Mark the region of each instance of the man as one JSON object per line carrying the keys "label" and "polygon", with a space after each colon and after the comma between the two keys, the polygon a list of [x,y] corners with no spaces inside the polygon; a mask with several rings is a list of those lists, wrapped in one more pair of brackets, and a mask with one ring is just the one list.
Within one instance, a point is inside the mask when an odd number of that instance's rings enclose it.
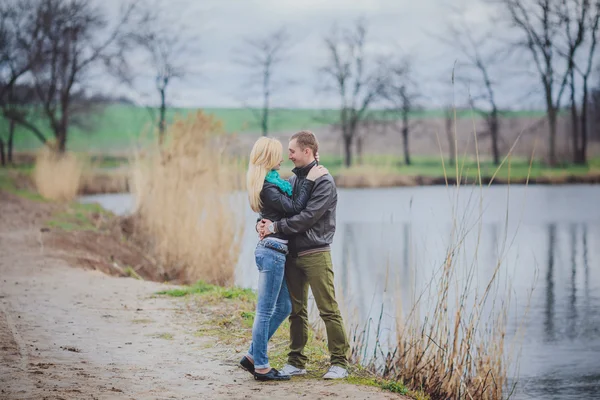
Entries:
{"label": "man", "polygon": [[[308,289],[310,285],[321,317],[326,327],[331,366],[323,379],[339,379],[347,377],[347,354],[349,347],[343,322],[335,296],[334,281],[330,247],[335,231],[335,221],[337,201],[337,192],[333,178],[328,174],[316,180],[307,206],[300,214],[275,222],[263,219],[256,227],[262,237],[279,231],[291,237],[289,244],[290,254],[287,259],[285,275],[292,302],[292,311],[290,315],[290,351],[288,355],[288,362],[281,371],[282,374],[295,375],[306,374],[305,366],[308,359],[303,351],[308,339]],[[309,131],[301,131],[293,135],[289,143],[289,158],[295,166],[290,182],[293,186],[293,197],[297,193],[296,189],[306,177],[311,168],[317,164],[318,143],[314,134]]]}

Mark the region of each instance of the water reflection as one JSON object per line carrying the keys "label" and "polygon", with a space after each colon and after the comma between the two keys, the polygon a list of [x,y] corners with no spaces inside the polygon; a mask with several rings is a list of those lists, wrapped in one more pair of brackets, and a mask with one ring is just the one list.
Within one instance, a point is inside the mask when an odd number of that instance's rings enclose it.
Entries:
{"label": "water reflection", "polygon": [[567,336],[572,339],[576,336],[576,324],[578,320],[577,303],[577,288],[576,284],[577,266],[577,225],[573,224],[570,224],[569,230],[571,254],[570,261],[571,267],[569,305],[569,311],[567,315]]}
{"label": "water reflection", "polygon": [[546,279],[546,298],[545,321],[544,321],[546,337],[546,342],[552,342],[554,339],[554,313],[555,315],[554,306],[554,266],[555,260],[554,255],[556,244],[556,224],[550,224],[548,228],[548,244],[547,248],[548,256]]}
{"label": "water reflection", "polygon": [[[589,399],[591,394],[600,392],[600,303],[600,274],[590,270],[591,259],[598,263],[600,252],[598,247],[590,248],[590,237],[600,238],[600,223],[551,223],[522,225],[514,238],[515,246],[503,245],[513,240],[502,223],[483,223],[479,243],[481,256],[478,260],[477,282],[473,288],[482,290],[500,259],[505,260],[498,284],[500,299],[504,288],[510,288],[511,296],[507,332],[516,332],[524,314],[528,316],[520,361],[520,379],[514,399]],[[404,306],[411,305],[415,295],[419,295],[444,256],[446,248],[435,239],[449,234],[450,228],[438,223],[435,228],[407,222],[393,223],[372,223],[362,221],[341,223],[337,246],[341,253],[336,266],[341,275],[337,284],[349,310],[359,310],[360,321],[370,321],[371,335],[375,334],[381,303],[387,306],[382,326],[387,333],[386,339],[393,339],[395,321],[394,300],[400,298]],[[540,270],[541,281],[535,286],[536,269]],[[465,245],[473,250],[475,239],[465,241]],[[507,340],[507,349],[514,344],[509,336]],[[394,290],[393,296],[385,291]]]}

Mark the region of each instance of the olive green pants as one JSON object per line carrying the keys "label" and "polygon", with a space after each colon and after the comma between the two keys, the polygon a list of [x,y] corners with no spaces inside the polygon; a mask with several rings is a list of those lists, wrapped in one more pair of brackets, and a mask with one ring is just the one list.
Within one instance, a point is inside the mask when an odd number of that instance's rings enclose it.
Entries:
{"label": "olive green pants", "polygon": [[286,264],[285,275],[292,303],[292,310],[290,316],[290,351],[288,355],[288,363],[293,366],[304,369],[308,359],[303,352],[308,340],[309,325],[308,320],[308,289],[310,285],[318,310],[326,328],[328,349],[331,357],[331,364],[346,368],[349,346],[343,322],[335,296],[334,277],[330,252],[321,252],[296,258],[288,257]]}

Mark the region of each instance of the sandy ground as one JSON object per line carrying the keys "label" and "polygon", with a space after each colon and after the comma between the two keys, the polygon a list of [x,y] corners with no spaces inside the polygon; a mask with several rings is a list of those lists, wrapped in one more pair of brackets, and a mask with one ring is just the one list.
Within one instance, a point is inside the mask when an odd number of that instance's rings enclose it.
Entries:
{"label": "sandy ground", "polygon": [[397,399],[403,397],[374,388],[319,380],[290,381],[276,384],[255,382],[249,374],[236,366],[242,349],[214,346],[214,338],[193,336],[195,314],[187,310],[184,301],[152,296],[155,292],[166,286],[156,283],[108,276],[98,271],[85,270],[69,264],[60,253],[45,245],[42,222],[49,211],[40,206],[0,192],[0,399],[297,399]]}

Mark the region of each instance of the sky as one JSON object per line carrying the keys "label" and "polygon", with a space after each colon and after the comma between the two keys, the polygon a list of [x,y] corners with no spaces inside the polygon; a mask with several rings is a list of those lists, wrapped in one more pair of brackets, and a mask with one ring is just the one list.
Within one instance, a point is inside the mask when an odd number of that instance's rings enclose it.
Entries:
{"label": "sky", "polygon": [[[336,107],[338,103],[337,96],[321,92],[319,69],[328,61],[323,39],[336,24],[341,28],[350,28],[357,18],[365,18],[368,24],[367,51],[371,56],[392,55],[407,55],[412,58],[422,104],[429,107],[441,106],[450,102],[454,90],[457,103],[467,101],[464,87],[452,89],[450,82],[453,65],[460,57],[460,52],[442,41],[448,34],[447,25],[454,13],[446,0],[321,0],[202,0],[159,0],[166,25],[180,29],[189,39],[189,50],[182,52],[180,61],[186,65],[186,75],[172,83],[166,96],[170,105],[180,107],[239,107],[256,104],[260,97],[254,96],[247,88],[249,68],[240,65],[236,61],[243,49],[244,40],[261,38],[284,26],[293,38],[293,44],[285,61],[275,71],[276,76],[283,81],[294,80],[295,84],[285,85],[274,92],[272,106],[309,108]],[[115,94],[124,94],[140,104],[155,104],[158,100],[148,59],[142,54],[131,56],[136,78],[132,88],[102,76],[99,86],[101,90]],[[464,17],[476,35],[485,30],[493,13],[481,0],[454,0],[453,7],[460,3],[464,11]],[[503,82],[499,95],[501,102],[509,107],[517,101],[514,82]],[[120,0],[108,0],[102,3],[114,15],[121,4]]]}

